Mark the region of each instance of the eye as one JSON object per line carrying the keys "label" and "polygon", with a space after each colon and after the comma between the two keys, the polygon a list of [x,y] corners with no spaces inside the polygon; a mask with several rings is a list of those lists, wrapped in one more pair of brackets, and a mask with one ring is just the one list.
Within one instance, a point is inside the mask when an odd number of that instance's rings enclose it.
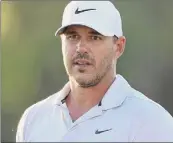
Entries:
{"label": "eye", "polygon": [[71,34],[73,35],[68,35],[67,38],[69,40],[78,40],[79,38],[79,36],[75,34]]}
{"label": "eye", "polygon": [[100,36],[96,35],[92,35],[91,38],[93,40],[102,40],[102,38]]}

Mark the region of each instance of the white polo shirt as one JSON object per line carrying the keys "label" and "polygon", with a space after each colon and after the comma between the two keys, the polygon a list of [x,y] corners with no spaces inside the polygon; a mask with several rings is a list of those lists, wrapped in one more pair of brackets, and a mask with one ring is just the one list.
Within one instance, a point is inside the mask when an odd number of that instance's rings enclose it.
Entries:
{"label": "white polo shirt", "polygon": [[69,83],[66,84],[62,90],[55,94],[49,97],[44,100],[37,103],[28,108],[24,113],[19,123],[16,138],[16,142],[142,142],[153,141],[158,142],[165,141],[173,142],[173,117],[162,107],[158,104],[148,98],[141,93],[132,88],[128,83],[121,75],[117,75],[116,79],[110,87],[100,103],[100,104],[93,107],[89,111],[79,118],[73,123],[70,116],[64,99],[70,91]]}

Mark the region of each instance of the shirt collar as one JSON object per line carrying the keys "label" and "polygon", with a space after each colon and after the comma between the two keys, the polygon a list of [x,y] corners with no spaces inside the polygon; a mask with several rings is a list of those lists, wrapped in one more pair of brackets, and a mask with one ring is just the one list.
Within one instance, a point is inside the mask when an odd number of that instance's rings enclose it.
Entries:
{"label": "shirt collar", "polygon": [[68,83],[70,82],[66,83],[64,87],[57,93],[57,96],[54,102],[56,105],[62,105],[63,103],[63,101],[66,97],[66,95],[67,97],[70,91],[70,83]]}
{"label": "shirt collar", "polygon": [[122,105],[122,104],[125,100],[128,95],[131,95],[129,94],[131,91],[131,87],[125,79],[121,75],[117,74],[116,77],[116,78],[105,94],[102,100],[102,104],[101,105],[103,110],[106,110],[117,107]]}
{"label": "shirt collar", "polygon": [[[117,107],[122,105],[126,98],[129,94],[131,87],[125,79],[121,75],[117,74],[116,77],[116,78],[107,91],[104,96],[101,102],[102,109],[105,110],[106,110]],[[58,105],[62,105],[65,98],[69,93],[70,92],[70,88],[69,81],[58,93],[57,98],[55,100],[55,104]]]}

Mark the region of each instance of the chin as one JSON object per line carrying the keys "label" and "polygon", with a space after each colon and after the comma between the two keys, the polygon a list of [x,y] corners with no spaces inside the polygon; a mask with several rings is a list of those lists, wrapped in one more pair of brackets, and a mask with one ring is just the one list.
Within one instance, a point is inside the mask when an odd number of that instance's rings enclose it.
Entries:
{"label": "chin", "polygon": [[79,74],[75,77],[74,78],[76,82],[77,82],[80,87],[87,88],[95,86],[100,82],[100,79],[97,78],[97,76],[93,76],[93,74],[91,75],[85,75],[87,74],[83,75],[85,74],[81,75],[83,74],[79,75]]}
{"label": "chin", "polygon": [[77,82],[78,83],[84,83],[89,81],[91,81],[89,80],[93,78],[88,75],[84,74],[80,74],[79,76],[79,73],[76,77],[75,75],[74,78]]}

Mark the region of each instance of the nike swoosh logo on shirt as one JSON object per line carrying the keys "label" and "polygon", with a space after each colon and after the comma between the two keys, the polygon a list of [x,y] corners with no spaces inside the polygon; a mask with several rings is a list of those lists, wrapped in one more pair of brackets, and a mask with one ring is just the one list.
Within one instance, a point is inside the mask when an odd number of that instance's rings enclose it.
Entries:
{"label": "nike swoosh logo on shirt", "polygon": [[105,132],[112,130],[112,128],[105,130],[100,130],[99,132],[98,128],[95,132],[95,134],[99,134]]}

